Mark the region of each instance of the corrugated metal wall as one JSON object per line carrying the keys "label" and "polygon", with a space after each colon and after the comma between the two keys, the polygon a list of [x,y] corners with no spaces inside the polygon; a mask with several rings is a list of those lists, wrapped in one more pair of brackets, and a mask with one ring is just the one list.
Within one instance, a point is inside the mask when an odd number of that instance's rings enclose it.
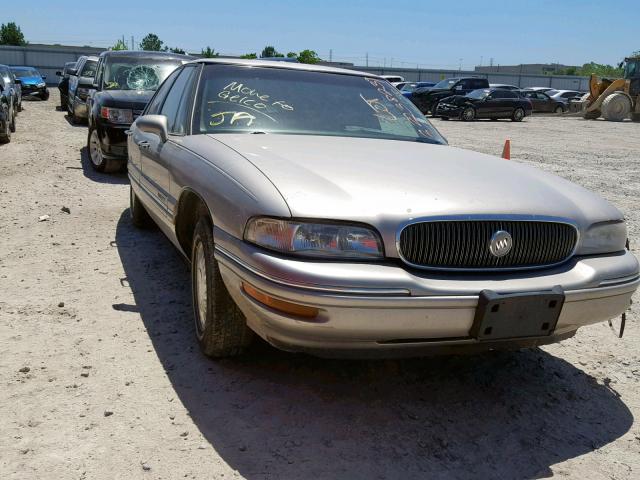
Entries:
{"label": "corrugated metal wall", "polygon": [[95,55],[104,50],[90,47],[75,47],[40,45],[29,45],[25,47],[9,46],[0,46],[0,64],[32,66],[38,69],[42,75],[46,76],[46,83],[50,85],[56,85],[58,82],[58,78],[55,74],[56,71],[62,69],[64,63],[75,61],[82,55]]}
{"label": "corrugated metal wall", "polygon": [[[481,73],[473,71],[444,70],[430,69],[411,69],[389,68],[355,66],[348,68],[380,74],[403,76],[408,81],[431,81],[436,82],[444,78],[460,76],[478,76],[488,78],[490,83],[497,83],[512,84],[523,88],[535,86],[544,86],[559,89],[571,89],[583,91],[588,91],[589,77],[540,75],[523,75],[503,73]],[[42,74],[47,76],[46,82],[51,85],[57,84],[58,79],[55,75],[56,70],[61,70],[64,63],[77,60],[80,55],[97,55],[103,50],[91,47],[77,47],[46,45],[29,45],[25,47],[0,46],[0,64],[15,65],[26,65],[38,68]]]}

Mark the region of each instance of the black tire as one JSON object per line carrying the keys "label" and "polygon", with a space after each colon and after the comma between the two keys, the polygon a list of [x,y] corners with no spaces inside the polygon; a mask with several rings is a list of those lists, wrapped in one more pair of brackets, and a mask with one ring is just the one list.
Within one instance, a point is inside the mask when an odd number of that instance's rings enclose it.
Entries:
{"label": "black tire", "polygon": [[62,111],[67,110],[68,98],[69,97],[65,95],[61,95],[60,100],[60,108]]}
{"label": "black tire", "polygon": [[[3,129],[0,133],[0,144],[9,143],[11,139],[11,131],[10,124],[7,120],[4,123]],[[8,116],[8,111],[9,110],[5,109],[7,114]]]}
{"label": "black tire", "polygon": [[[248,327],[244,316],[233,300],[228,292],[220,274],[217,262],[214,257],[214,245],[212,224],[207,215],[202,215],[199,220],[194,231],[191,255],[191,265],[192,289],[196,335],[201,349],[206,356],[219,358],[238,355],[244,352],[251,342],[254,334]],[[206,291],[203,298],[200,287],[206,284]]]}
{"label": "black tire", "polygon": [[20,100],[19,104],[18,102],[17,110],[18,112],[22,112],[23,110],[22,104],[22,100]]}
{"label": "black tire", "polygon": [[40,96],[41,100],[46,101],[49,99],[49,95],[50,95],[48,90],[45,90],[44,92],[40,94]]}
{"label": "black tire", "polygon": [[144,206],[133,190],[133,189],[130,185],[130,215],[133,225],[138,228],[145,229],[152,227],[155,224]]}
{"label": "black tire", "polygon": [[518,107],[514,109],[514,110],[511,117],[511,120],[515,122],[520,122],[524,119],[525,115],[525,112],[523,108],[519,107]]}
{"label": "black tire", "polygon": [[449,117],[443,117],[445,116],[441,117],[440,116],[441,120],[448,121],[449,119]]}
{"label": "black tire", "polygon": [[121,162],[105,158],[102,151],[101,141],[100,140],[96,128],[90,127],[88,132],[87,143],[87,148],[89,156],[89,160],[92,167],[95,170],[102,173],[109,173],[119,171],[122,167]]}
{"label": "black tire", "polygon": [[565,113],[565,108],[561,105],[557,105],[554,109],[554,113],[558,114],[562,114]]}
{"label": "black tire", "polygon": [[460,116],[461,120],[468,122],[475,120],[476,114],[475,109],[472,107],[465,107],[463,111],[461,112]]}
{"label": "black tire", "polygon": [[14,109],[12,112],[12,117],[10,127],[11,132],[14,133],[15,133],[16,129],[16,112]]}

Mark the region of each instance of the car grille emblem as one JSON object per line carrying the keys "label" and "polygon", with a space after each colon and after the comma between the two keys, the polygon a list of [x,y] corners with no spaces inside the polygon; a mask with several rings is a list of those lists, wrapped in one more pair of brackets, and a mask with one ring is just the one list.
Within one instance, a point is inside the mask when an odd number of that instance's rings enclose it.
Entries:
{"label": "car grille emblem", "polygon": [[507,232],[503,230],[497,230],[493,235],[489,243],[489,250],[492,255],[496,257],[502,257],[508,254],[511,250],[513,245],[513,241],[511,235]]}

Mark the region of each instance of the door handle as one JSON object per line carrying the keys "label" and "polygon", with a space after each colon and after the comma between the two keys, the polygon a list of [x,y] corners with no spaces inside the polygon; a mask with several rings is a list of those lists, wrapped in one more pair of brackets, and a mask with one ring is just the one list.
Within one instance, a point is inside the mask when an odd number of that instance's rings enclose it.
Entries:
{"label": "door handle", "polygon": [[143,150],[149,150],[150,146],[149,142],[147,141],[141,141],[137,143],[137,145],[138,147]]}

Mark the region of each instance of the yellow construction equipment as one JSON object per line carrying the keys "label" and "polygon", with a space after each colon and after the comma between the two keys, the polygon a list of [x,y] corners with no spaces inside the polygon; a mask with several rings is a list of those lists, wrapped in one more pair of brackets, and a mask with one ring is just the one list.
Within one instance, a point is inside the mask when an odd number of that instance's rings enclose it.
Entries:
{"label": "yellow construction equipment", "polygon": [[590,80],[590,93],[582,99],[579,105],[585,119],[595,119],[601,117],[610,121],[622,121],[630,117],[635,122],[640,122],[640,57],[625,58],[624,67],[624,78],[612,80],[604,78],[600,79],[592,74]]}

